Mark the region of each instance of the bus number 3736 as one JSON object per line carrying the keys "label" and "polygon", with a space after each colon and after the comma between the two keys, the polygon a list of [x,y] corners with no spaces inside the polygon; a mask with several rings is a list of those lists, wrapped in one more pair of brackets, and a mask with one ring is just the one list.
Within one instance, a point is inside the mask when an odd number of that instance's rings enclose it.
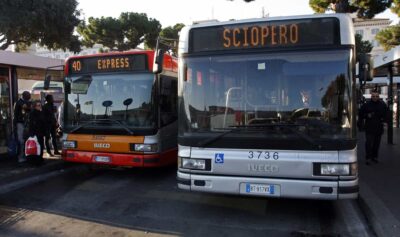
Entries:
{"label": "bus number 3736", "polygon": [[249,159],[271,159],[278,160],[279,158],[279,154],[278,152],[260,151],[249,151],[248,156]]}

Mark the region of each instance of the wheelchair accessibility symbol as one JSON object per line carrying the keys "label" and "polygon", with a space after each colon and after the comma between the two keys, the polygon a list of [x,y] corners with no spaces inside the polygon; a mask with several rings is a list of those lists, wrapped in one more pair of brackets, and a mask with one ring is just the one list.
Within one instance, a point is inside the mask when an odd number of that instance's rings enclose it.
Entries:
{"label": "wheelchair accessibility symbol", "polygon": [[222,153],[216,153],[215,156],[215,163],[218,164],[223,164],[224,162],[224,154]]}

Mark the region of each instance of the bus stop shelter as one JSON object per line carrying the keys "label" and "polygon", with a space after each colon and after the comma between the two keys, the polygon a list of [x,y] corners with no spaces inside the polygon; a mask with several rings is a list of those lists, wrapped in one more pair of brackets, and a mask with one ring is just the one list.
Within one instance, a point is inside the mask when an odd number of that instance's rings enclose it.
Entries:
{"label": "bus stop shelter", "polygon": [[7,153],[8,143],[14,131],[13,124],[13,105],[18,99],[22,92],[26,90],[32,92],[32,85],[38,82],[44,80],[46,73],[52,75],[53,80],[63,81],[63,73],[62,66],[65,61],[58,59],[54,59],[7,51],[0,51],[0,155],[4,155]]}
{"label": "bus stop shelter", "polygon": [[397,46],[389,51],[375,57],[374,60],[374,73],[375,77],[387,77],[388,92],[387,97],[387,102],[390,112],[388,124],[387,138],[388,144],[393,144],[393,128],[394,114],[396,117],[396,127],[400,126],[399,125],[399,107],[400,87],[400,83],[395,83],[400,75],[400,46]]}

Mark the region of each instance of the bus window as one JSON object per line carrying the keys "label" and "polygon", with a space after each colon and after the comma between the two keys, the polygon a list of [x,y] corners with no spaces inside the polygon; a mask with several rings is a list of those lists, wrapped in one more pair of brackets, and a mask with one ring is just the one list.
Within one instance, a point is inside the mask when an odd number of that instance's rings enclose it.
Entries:
{"label": "bus window", "polygon": [[177,120],[177,80],[170,77],[164,76],[162,76],[161,79],[160,103],[161,115],[160,113],[161,125],[162,127],[167,125]]}

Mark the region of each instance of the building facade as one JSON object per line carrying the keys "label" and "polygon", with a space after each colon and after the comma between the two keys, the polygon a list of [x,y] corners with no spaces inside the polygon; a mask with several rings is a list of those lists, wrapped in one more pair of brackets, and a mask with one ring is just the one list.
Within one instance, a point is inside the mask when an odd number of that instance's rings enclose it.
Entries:
{"label": "building facade", "polygon": [[381,18],[367,19],[353,18],[353,22],[355,31],[356,34],[360,34],[362,37],[362,39],[371,42],[373,48],[371,52],[373,56],[379,55],[384,53],[384,49],[383,48],[378,42],[375,38],[376,34],[381,30],[387,28],[391,23],[391,19]]}
{"label": "building facade", "polygon": [[101,49],[102,51],[103,46],[99,44],[95,44],[92,48],[87,48],[83,47],[81,52],[77,53],[79,54],[73,54],[75,53],[70,51],[56,50],[50,50],[46,48],[33,45],[28,49],[33,51],[29,52],[27,52],[38,56],[59,59],[65,59],[71,56],[78,55],[86,55],[100,53]]}

